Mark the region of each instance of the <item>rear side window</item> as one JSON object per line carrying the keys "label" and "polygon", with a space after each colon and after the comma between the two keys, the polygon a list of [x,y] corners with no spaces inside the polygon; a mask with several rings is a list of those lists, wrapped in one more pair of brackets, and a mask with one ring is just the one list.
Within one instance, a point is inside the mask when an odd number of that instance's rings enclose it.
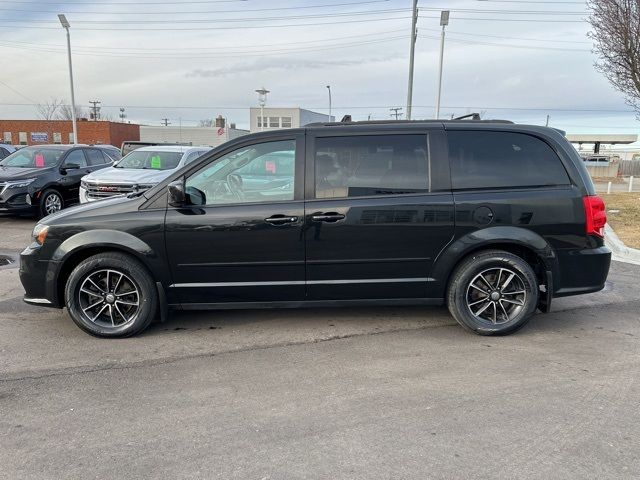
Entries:
{"label": "rear side window", "polygon": [[93,166],[105,164],[105,158],[101,152],[97,150],[93,149],[86,149],[85,152],[87,155],[89,161],[89,165]]}
{"label": "rear side window", "polygon": [[550,186],[555,185],[566,185],[570,183],[568,175],[558,156],[547,143],[533,136],[519,133],[505,132],[459,131],[448,131],[449,154],[451,164],[452,186],[456,189]]}
{"label": "rear side window", "polygon": [[315,174],[316,198],[336,198],[406,194],[425,192],[429,191],[427,139],[427,135],[372,135],[366,136],[326,137],[316,139],[315,158]]}

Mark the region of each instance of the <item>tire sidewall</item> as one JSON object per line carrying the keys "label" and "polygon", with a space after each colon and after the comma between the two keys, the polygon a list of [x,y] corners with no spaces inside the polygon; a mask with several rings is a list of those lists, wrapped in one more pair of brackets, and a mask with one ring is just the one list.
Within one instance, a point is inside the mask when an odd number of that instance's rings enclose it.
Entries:
{"label": "tire sidewall", "polygon": [[[157,306],[155,287],[151,278],[144,268],[132,258],[126,260],[105,255],[99,255],[88,259],[80,263],[72,272],[67,282],[65,290],[65,300],[68,311],[75,324],[87,333],[101,337],[124,337],[136,334],[148,326],[155,314]],[[140,309],[134,321],[122,326],[113,328],[106,328],[92,322],[83,314],[78,301],[78,292],[83,282],[87,276],[96,271],[105,269],[111,269],[124,273],[134,282],[140,293]]]}
{"label": "tire sidewall", "polygon": [[[525,325],[537,308],[539,292],[535,274],[531,268],[525,261],[514,255],[509,254],[501,255],[496,253],[495,255],[477,256],[465,264],[455,279],[454,289],[450,294],[450,299],[454,302],[457,312],[456,319],[468,328],[479,334],[488,335],[499,335],[513,332]],[[525,307],[512,319],[505,323],[496,324],[478,319],[469,310],[466,297],[469,284],[478,274],[488,269],[501,267],[508,268],[517,272],[523,282],[526,294]]]}

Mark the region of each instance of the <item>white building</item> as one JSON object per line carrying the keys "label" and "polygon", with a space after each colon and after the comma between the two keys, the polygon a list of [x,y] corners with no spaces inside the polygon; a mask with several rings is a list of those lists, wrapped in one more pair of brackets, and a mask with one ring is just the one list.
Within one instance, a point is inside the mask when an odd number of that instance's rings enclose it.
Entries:
{"label": "white building", "polygon": [[[284,128],[297,128],[311,123],[320,122],[334,122],[336,117],[295,107],[288,108],[270,107],[265,107],[262,109],[259,107],[252,107],[250,110],[250,131],[253,132],[272,130]],[[265,117],[261,119],[261,109]]]}
{"label": "white building", "polygon": [[220,118],[215,120],[218,126],[208,127],[178,126],[174,125],[166,126],[140,126],[140,141],[176,143],[183,143],[193,145],[207,145],[212,147],[216,147],[225,142],[249,133],[249,130],[237,129],[233,123],[226,125],[223,119]]}

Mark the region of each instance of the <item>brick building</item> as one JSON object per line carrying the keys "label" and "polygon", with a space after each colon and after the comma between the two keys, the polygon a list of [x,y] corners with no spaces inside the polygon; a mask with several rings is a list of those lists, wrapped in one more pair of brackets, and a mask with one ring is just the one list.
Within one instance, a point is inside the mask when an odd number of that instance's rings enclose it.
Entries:
{"label": "brick building", "polygon": [[[63,144],[72,143],[72,122],[65,120],[0,120],[0,142],[16,145],[52,144]],[[106,121],[88,121],[80,118],[77,122],[78,136],[78,143],[85,144],[110,144],[119,148],[124,140],[140,140],[140,127],[136,124],[122,123]]]}

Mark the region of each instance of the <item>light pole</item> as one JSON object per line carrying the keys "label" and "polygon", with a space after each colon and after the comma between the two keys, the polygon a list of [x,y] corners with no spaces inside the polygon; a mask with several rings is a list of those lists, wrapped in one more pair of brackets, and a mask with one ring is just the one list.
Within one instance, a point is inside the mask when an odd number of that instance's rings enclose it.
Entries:
{"label": "light pole", "polygon": [[264,108],[266,104],[266,100],[267,94],[271,92],[267,90],[263,87],[254,91],[258,94],[258,100],[261,111],[261,119],[260,123],[262,132],[264,129]]}
{"label": "light pole", "polygon": [[410,48],[409,75],[408,81],[407,102],[406,116],[407,120],[411,120],[412,110],[412,95],[413,87],[414,65],[415,45],[417,37],[417,30],[416,26],[418,15],[418,10],[417,6],[418,0],[413,0],[412,29],[411,33]]}
{"label": "light pole", "polygon": [[332,104],[331,89],[330,85],[327,85],[326,88],[328,89],[329,101],[329,122],[333,121],[332,120]]}
{"label": "light pole", "polygon": [[75,105],[74,86],[73,80],[72,61],[71,53],[70,34],[70,25],[64,14],[57,14],[61,24],[66,31],[67,43],[68,57],[68,61],[70,80],[71,106],[72,121],[73,135],[73,142],[75,145],[78,141],[77,136],[76,109]]}
{"label": "light pole", "polygon": [[441,91],[442,85],[443,58],[444,51],[445,31],[446,24],[447,26],[449,22],[449,13],[451,12],[445,10],[441,12],[440,25],[442,26],[441,41],[440,49],[439,70],[439,75],[437,95],[436,104],[436,113],[435,118],[438,119],[440,112]]}

